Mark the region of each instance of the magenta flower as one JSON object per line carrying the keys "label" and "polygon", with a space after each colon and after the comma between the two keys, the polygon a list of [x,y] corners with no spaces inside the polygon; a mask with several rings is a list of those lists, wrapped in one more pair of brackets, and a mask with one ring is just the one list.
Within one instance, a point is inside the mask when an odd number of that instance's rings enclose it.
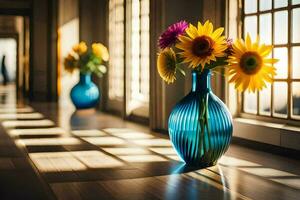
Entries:
{"label": "magenta flower", "polygon": [[180,21],[176,23],[169,26],[166,31],[162,33],[160,37],[159,36],[158,44],[161,49],[164,49],[173,45],[176,43],[178,36],[184,34],[186,28],[188,27],[188,23],[185,21]]}

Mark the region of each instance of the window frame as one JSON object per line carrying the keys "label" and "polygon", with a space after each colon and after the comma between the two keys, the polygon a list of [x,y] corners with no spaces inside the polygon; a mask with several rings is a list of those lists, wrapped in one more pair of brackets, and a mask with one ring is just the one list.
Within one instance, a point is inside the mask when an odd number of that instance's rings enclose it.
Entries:
{"label": "window frame", "polygon": [[[292,32],[289,31],[287,37],[287,44],[273,44],[274,40],[274,13],[280,11],[287,11],[288,22],[287,26],[288,30],[292,30],[292,10],[296,8],[300,8],[300,4],[292,5],[292,1],[288,0],[288,4],[286,7],[274,8],[274,0],[271,1],[272,5],[271,9],[260,11],[259,6],[260,0],[256,0],[257,2],[257,8],[256,12],[246,14],[244,8],[244,4],[245,0],[240,0],[239,3],[238,29],[241,29],[238,32],[238,36],[244,36],[244,23],[245,17],[250,16],[257,16],[257,33],[259,33],[260,23],[259,25],[261,15],[271,13],[272,33],[271,32],[272,37],[271,39],[273,47],[286,47],[288,56],[287,65],[287,78],[275,78],[275,82],[283,82],[287,83],[287,95],[288,93],[287,102],[287,116],[288,117],[284,118],[274,115],[274,84],[271,85],[271,94],[270,111],[270,115],[261,115],[260,110],[260,97],[259,92],[256,94],[257,100],[256,114],[249,113],[245,112],[244,105],[244,91],[238,95],[238,116],[245,118],[255,119],[260,120],[271,122],[281,123],[294,125],[296,126],[300,126],[299,119],[300,121],[300,117],[294,115],[292,118],[292,82],[300,82],[300,78],[292,78],[292,54],[291,56],[293,46],[300,47],[300,42],[292,42]],[[272,51],[272,56],[274,54]]]}
{"label": "window frame", "polygon": [[[132,47],[133,42],[132,41],[132,34],[133,30],[132,25],[133,21],[132,2],[134,0],[124,0],[126,3],[126,27],[127,31],[126,32],[126,38],[125,45],[127,50],[126,53],[126,59],[125,61],[127,70],[126,71],[126,85],[126,91],[125,89],[126,97],[126,117],[132,119],[136,119],[141,122],[145,124],[149,124],[150,102],[150,42],[150,5],[151,1],[148,0],[149,11],[148,15],[149,23],[149,28],[148,32],[149,36],[148,41],[148,50],[149,56],[148,54],[149,77],[149,82],[148,97],[147,101],[140,101],[132,98],[132,87],[131,89],[132,84],[133,58],[134,55]],[[142,65],[141,61],[142,55],[142,47],[141,43],[142,31],[142,24],[141,24],[144,13],[141,13],[142,9],[142,0],[135,0],[139,2],[139,13],[138,17],[139,25],[139,32],[138,30],[139,38],[139,52],[138,57],[139,64],[138,69],[140,73],[139,76],[139,86],[141,86],[141,71]],[[132,102],[136,102],[135,101],[139,103],[139,107],[133,109]]]}
{"label": "window frame", "polygon": [[[132,32],[133,34],[132,25],[133,21],[132,14],[132,0],[122,0],[123,17],[122,21],[123,35],[123,64],[123,77],[122,75],[123,82],[122,89],[123,93],[122,97],[118,95],[118,99],[110,96],[109,91],[111,88],[110,82],[108,85],[108,99],[107,110],[118,115],[120,115],[125,119],[131,120],[145,124],[149,124],[150,102],[150,50],[150,2],[152,1],[149,0],[148,8],[149,12],[148,14],[149,24],[148,35],[149,33],[148,56],[149,73],[148,93],[147,100],[141,102],[138,107],[133,110],[131,104],[132,90],[132,70],[133,72],[132,63],[133,58],[132,47]],[[139,17],[138,15],[139,27],[138,33],[139,35],[139,47],[138,56],[139,64],[138,69],[141,70],[141,59],[143,55],[141,55],[142,47],[140,38],[142,33],[141,30],[141,22],[143,15],[141,15],[141,10],[142,6],[141,2],[142,0],[135,0],[139,2]],[[113,22],[109,20],[107,30],[109,36],[110,24],[113,26],[117,26]],[[141,75],[139,72],[139,86],[141,86]],[[110,16],[111,9],[108,9],[108,16]],[[116,45],[109,45],[109,48],[112,48]],[[109,74],[108,82],[111,80],[111,76]],[[108,74],[112,73],[109,67]],[[120,3],[115,5],[120,6]],[[120,2],[118,1],[115,0],[115,2]],[[107,3],[110,4],[110,1]],[[114,8],[114,12],[116,12]]]}
{"label": "window frame", "polygon": [[[118,96],[112,97],[110,96],[109,91],[111,87],[110,82],[110,73],[114,73],[110,70],[111,63],[112,64],[110,60],[109,63],[108,74],[108,78],[107,91],[108,89],[107,96],[107,100],[108,102],[106,108],[109,112],[119,115],[125,118],[125,111],[124,107],[125,103],[125,81],[126,57],[125,52],[123,55],[123,66],[122,64],[123,70],[123,76],[122,78],[124,82],[122,86],[123,93],[122,97],[116,97]],[[123,40],[123,51],[124,53],[126,49],[126,0],[123,0],[121,4],[122,4],[123,16],[123,26],[122,24],[123,30],[123,36],[122,34]],[[108,19],[107,27],[108,39],[109,43],[108,47],[109,51],[111,47],[110,42],[109,32],[111,27],[110,26],[112,22],[110,20],[110,10],[111,12],[110,5],[110,0],[108,2]],[[117,0],[115,0],[114,3],[114,12],[116,12],[117,6],[120,6],[120,1],[118,5]],[[113,24],[114,28],[116,28],[116,24]]]}

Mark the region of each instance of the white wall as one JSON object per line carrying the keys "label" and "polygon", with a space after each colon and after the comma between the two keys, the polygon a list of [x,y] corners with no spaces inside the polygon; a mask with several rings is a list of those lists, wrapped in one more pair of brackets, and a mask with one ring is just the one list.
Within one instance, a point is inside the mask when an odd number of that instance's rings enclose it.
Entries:
{"label": "white wall", "polygon": [[64,106],[68,106],[71,105],[70,96],[70,92],[73,86],[78,82],[79,78],[79,73],[80,72],[76,71],[72,74],[67,73],[64,69],[64,64],[63,66],[64,59],[72,48],[73,45],[79,42],[79,20],[80,19],[76,18],[67,23],[60,27],[60,59],[61,74],[60,78],[61,90],[59,99],[60,105]]}

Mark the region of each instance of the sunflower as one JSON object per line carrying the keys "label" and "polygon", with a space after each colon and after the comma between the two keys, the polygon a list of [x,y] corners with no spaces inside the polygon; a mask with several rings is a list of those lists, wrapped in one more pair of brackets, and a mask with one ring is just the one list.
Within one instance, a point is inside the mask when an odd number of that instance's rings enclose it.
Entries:
{"label": "sunflower", "polygon": [[216,61],[217,57],[222,57],[226,55],[224,51],[227,49],[226,40],[224,36],[221,36],[225,28],[219,28],[213,31],[213,25],[207,20],[203,26],[199,21],[198,23],[198,27],[196,27],[191,24],[189,26],[186,30],[186,35],[182,35],[178,38],[180,42],[175,46],[179,49],[183,51],[179,54],[184,58],[184,63],[189,63],[189,66],[193,68],[201,67],[201,71],[205,66],[206,64],[210,64],[211,61]]}
{"label": "sunflower", "polygon": [[87,50],[87,46],[85,42],[81,41],[80,43],[73,46],[73,50],[74,52],[79,54],[80,55],[84,54]]}
{"label": "sunflower", "polygon": [[233,45],[233,54],[229,57],[228,61],[229,65],[229,73],[231,76],[229,82],[235,82],[235,87],[240,91],[244,91],[248,89],[250,91],[255,92],[256,90],[260,90],[266,87],[265,81],[272,83],[273,79],[276,74],[276,69],[272,65],[278,61],[277,59],[268,58],[268,56],[271,52],[273,47],[270,45],[266,45],[264,44],[260,45],[259,41],[259,37],[257,37],[256,41],[252,42],[248,33],[245,41],[239,38]]}
{"label": "sunflower", "polygon": [[103,44],[99,43],[93,43],[92,46],[92,50],[95,55],[100,58],[104,61],[108,61],[109,59],[109,54],[107,49]]}
{"label": "sunflower", "polygon": [[75,69],[75,68],[79,67],[77,66],[77,62],[74,56],[73,55],[69,53],[67,57],[64,60],[64,66],[66,71],[72,73]]}
{"label": "sunflower", "polygon": [[176,79],[175,75],[176,73],[176,55],[172,48],[167,48],[158,54],[157,65],[158,72],[162,79],[168,83],[168,84],[173,83]]}

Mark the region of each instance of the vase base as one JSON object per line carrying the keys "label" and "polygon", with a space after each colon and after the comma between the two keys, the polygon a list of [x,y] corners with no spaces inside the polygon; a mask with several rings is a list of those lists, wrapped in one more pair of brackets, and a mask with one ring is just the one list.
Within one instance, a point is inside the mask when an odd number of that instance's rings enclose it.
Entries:
{"label": "vase base", "polygon": [[217,161],[210,163],[202,163],[198,164],[194,163],[185,163],[186,167],[191,169],[195,168],[193,169],[201,169],[211,167],[216,165],[217,163]]}
{"label": "vase base", "polygon": [[77,107],[75,112],[82,115],[86,115],[95,114],[96,113],[96,109],[94,108],[79,109],[78,110]]}

